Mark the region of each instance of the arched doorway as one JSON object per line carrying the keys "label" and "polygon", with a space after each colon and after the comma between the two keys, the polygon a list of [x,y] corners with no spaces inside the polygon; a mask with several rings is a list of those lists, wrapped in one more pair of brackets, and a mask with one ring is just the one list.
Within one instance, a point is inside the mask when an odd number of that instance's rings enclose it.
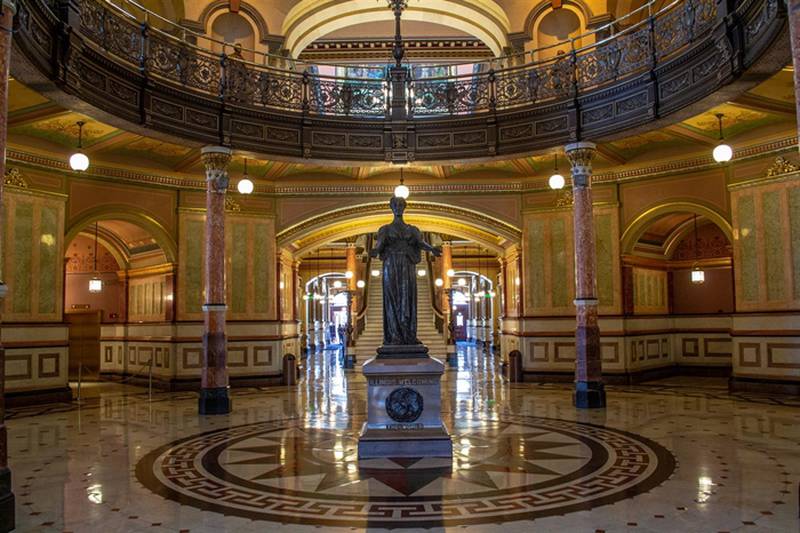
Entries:
{"label": "arched doorway", "polygon": [[[667,336],[653,341],[671,343],[675,363],[683,373],[728,375],[732,364],[732,341],[729,333],[731,316],[735,311],[734,280],[730,226],[721,215],[705,207],[687,204],[656,209],[633,223],[623,237],[623,275],[625,314],[656,325],[662,316],[669,322],[659,326]],[[644,338],[644,364],[648,363],[646,344],[649,339]]]}
{"label": "arched doorway", "polygon": [[122,353],[101,353],[101,338],[105,337],[104,328],[110,334],[122,325],[130,323],[162,323],[171,321],[173,316],[174,286],[173,262],[169,248],[165,249],[149,227],[152,223],[132,216],[99,215],[79,221],[67,232],[65,251],[64,316],[69,328],[70,347],[69,366],[70,381],[96,379],[103,373],[114,371],[122,362]]}

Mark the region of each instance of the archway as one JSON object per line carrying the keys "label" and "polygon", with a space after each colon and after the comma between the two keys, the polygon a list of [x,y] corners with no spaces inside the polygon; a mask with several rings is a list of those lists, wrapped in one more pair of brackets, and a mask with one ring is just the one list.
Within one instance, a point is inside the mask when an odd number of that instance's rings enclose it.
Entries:
{"label": "archway", "polygon": [[168,323],[173,317],[174,283],[173,262],[169,260],[169,255],[148,228],[153,225],[140,216],[107,215],[98,213],[84,218],[88,223],[75,222],[67,234],[65,252],[64,317],[69,326],[70,343],[69,358],[70,380],[97,379],[101,373],[115,371],[121,354],[108,354],[101,360],[101,339],[113,335],[121,325],[131,323]]}

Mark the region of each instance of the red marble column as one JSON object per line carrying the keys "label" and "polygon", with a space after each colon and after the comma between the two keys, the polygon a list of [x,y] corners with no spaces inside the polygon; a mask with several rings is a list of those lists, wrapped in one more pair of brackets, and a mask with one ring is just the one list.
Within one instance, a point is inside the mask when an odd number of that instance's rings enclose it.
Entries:
{"label": "red marble column", "polygon": [[574,403],[577,408],[605,408],[606,401],[602,375],[600,337],[598,322],[598,304],[596,286],[596,257],[591,182],[592,169],[591,164],[596,151],[596,145],[587,141],[566,145],[565,152],[571,164],[574,206],[573,205],[574,231],[576,295],[575,301],[577,325],[575,341],[576,347],[575,388]]}
{"label": "red marble column", "polygon": [[[789,0],[788,5],[789,24],[791,40],[794,74],[794,80],[797,116],[797,120],[800,121],[800,0]],[[798,131],[800,131],[800,122],[798,122]]]}
{"label": "red marble column", "polygon": [[[14,2],[7,0],[3,0],[0,15],[0,115],[0,148],[2,152],[0,167],[0,220],[2,220],[3,184],[6,167],[5,159],[7,134],[8,83],[13,17],[16,11]],[[12,531],[15,526],[15,500],[11,485],[11,472],[8,465],[7,429],[5,423],[5,406],[4,402],[5,386],[5,352],[0,344],[0,532]],[[7,292],[7,286],[0,279],[0,311]],[[0,244],[5,229],[0,227]]]}
{"label": "red marble column", "polygon": [[227,414],[231,409],[227,363],[225,276],[225,201],[229,180],[227,169],[231,156],[231,149],[220,146],[208,146],[201,149],[202,158],[206,171],[207,190],[206,195],[205,246],[205,277],[204,281],[206,302],[203,306],[204,316],[203,351],[203,360],[199,406],[199,414]]}

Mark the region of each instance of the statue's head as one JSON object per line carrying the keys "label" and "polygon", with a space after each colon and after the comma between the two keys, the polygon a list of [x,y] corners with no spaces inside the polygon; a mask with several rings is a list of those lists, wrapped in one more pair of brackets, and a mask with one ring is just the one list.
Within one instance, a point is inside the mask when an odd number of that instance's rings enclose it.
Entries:
{"label": "statue's head", "polygon": [[393,196],[390,201],[390,207],[395,216],[402,217],[404,211],[406,207],[406,200],[400,197]]}

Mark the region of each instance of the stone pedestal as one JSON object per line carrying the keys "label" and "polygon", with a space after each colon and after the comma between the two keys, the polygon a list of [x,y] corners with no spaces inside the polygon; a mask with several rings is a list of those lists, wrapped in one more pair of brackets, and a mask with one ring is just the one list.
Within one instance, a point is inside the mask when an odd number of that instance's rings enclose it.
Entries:
{"label": "stone pedestal", "polygon": [[426,347],[420,345],[404,347],[383,347],[378,350],[378,356],[364,364],[363,372],[367,380],[368,416],[359,438],[358,457],[362,459],[385,457],[452,457],[452,442],[448,432],[441,419],[441,377],[444,372],[444,363],[428,356]]}

